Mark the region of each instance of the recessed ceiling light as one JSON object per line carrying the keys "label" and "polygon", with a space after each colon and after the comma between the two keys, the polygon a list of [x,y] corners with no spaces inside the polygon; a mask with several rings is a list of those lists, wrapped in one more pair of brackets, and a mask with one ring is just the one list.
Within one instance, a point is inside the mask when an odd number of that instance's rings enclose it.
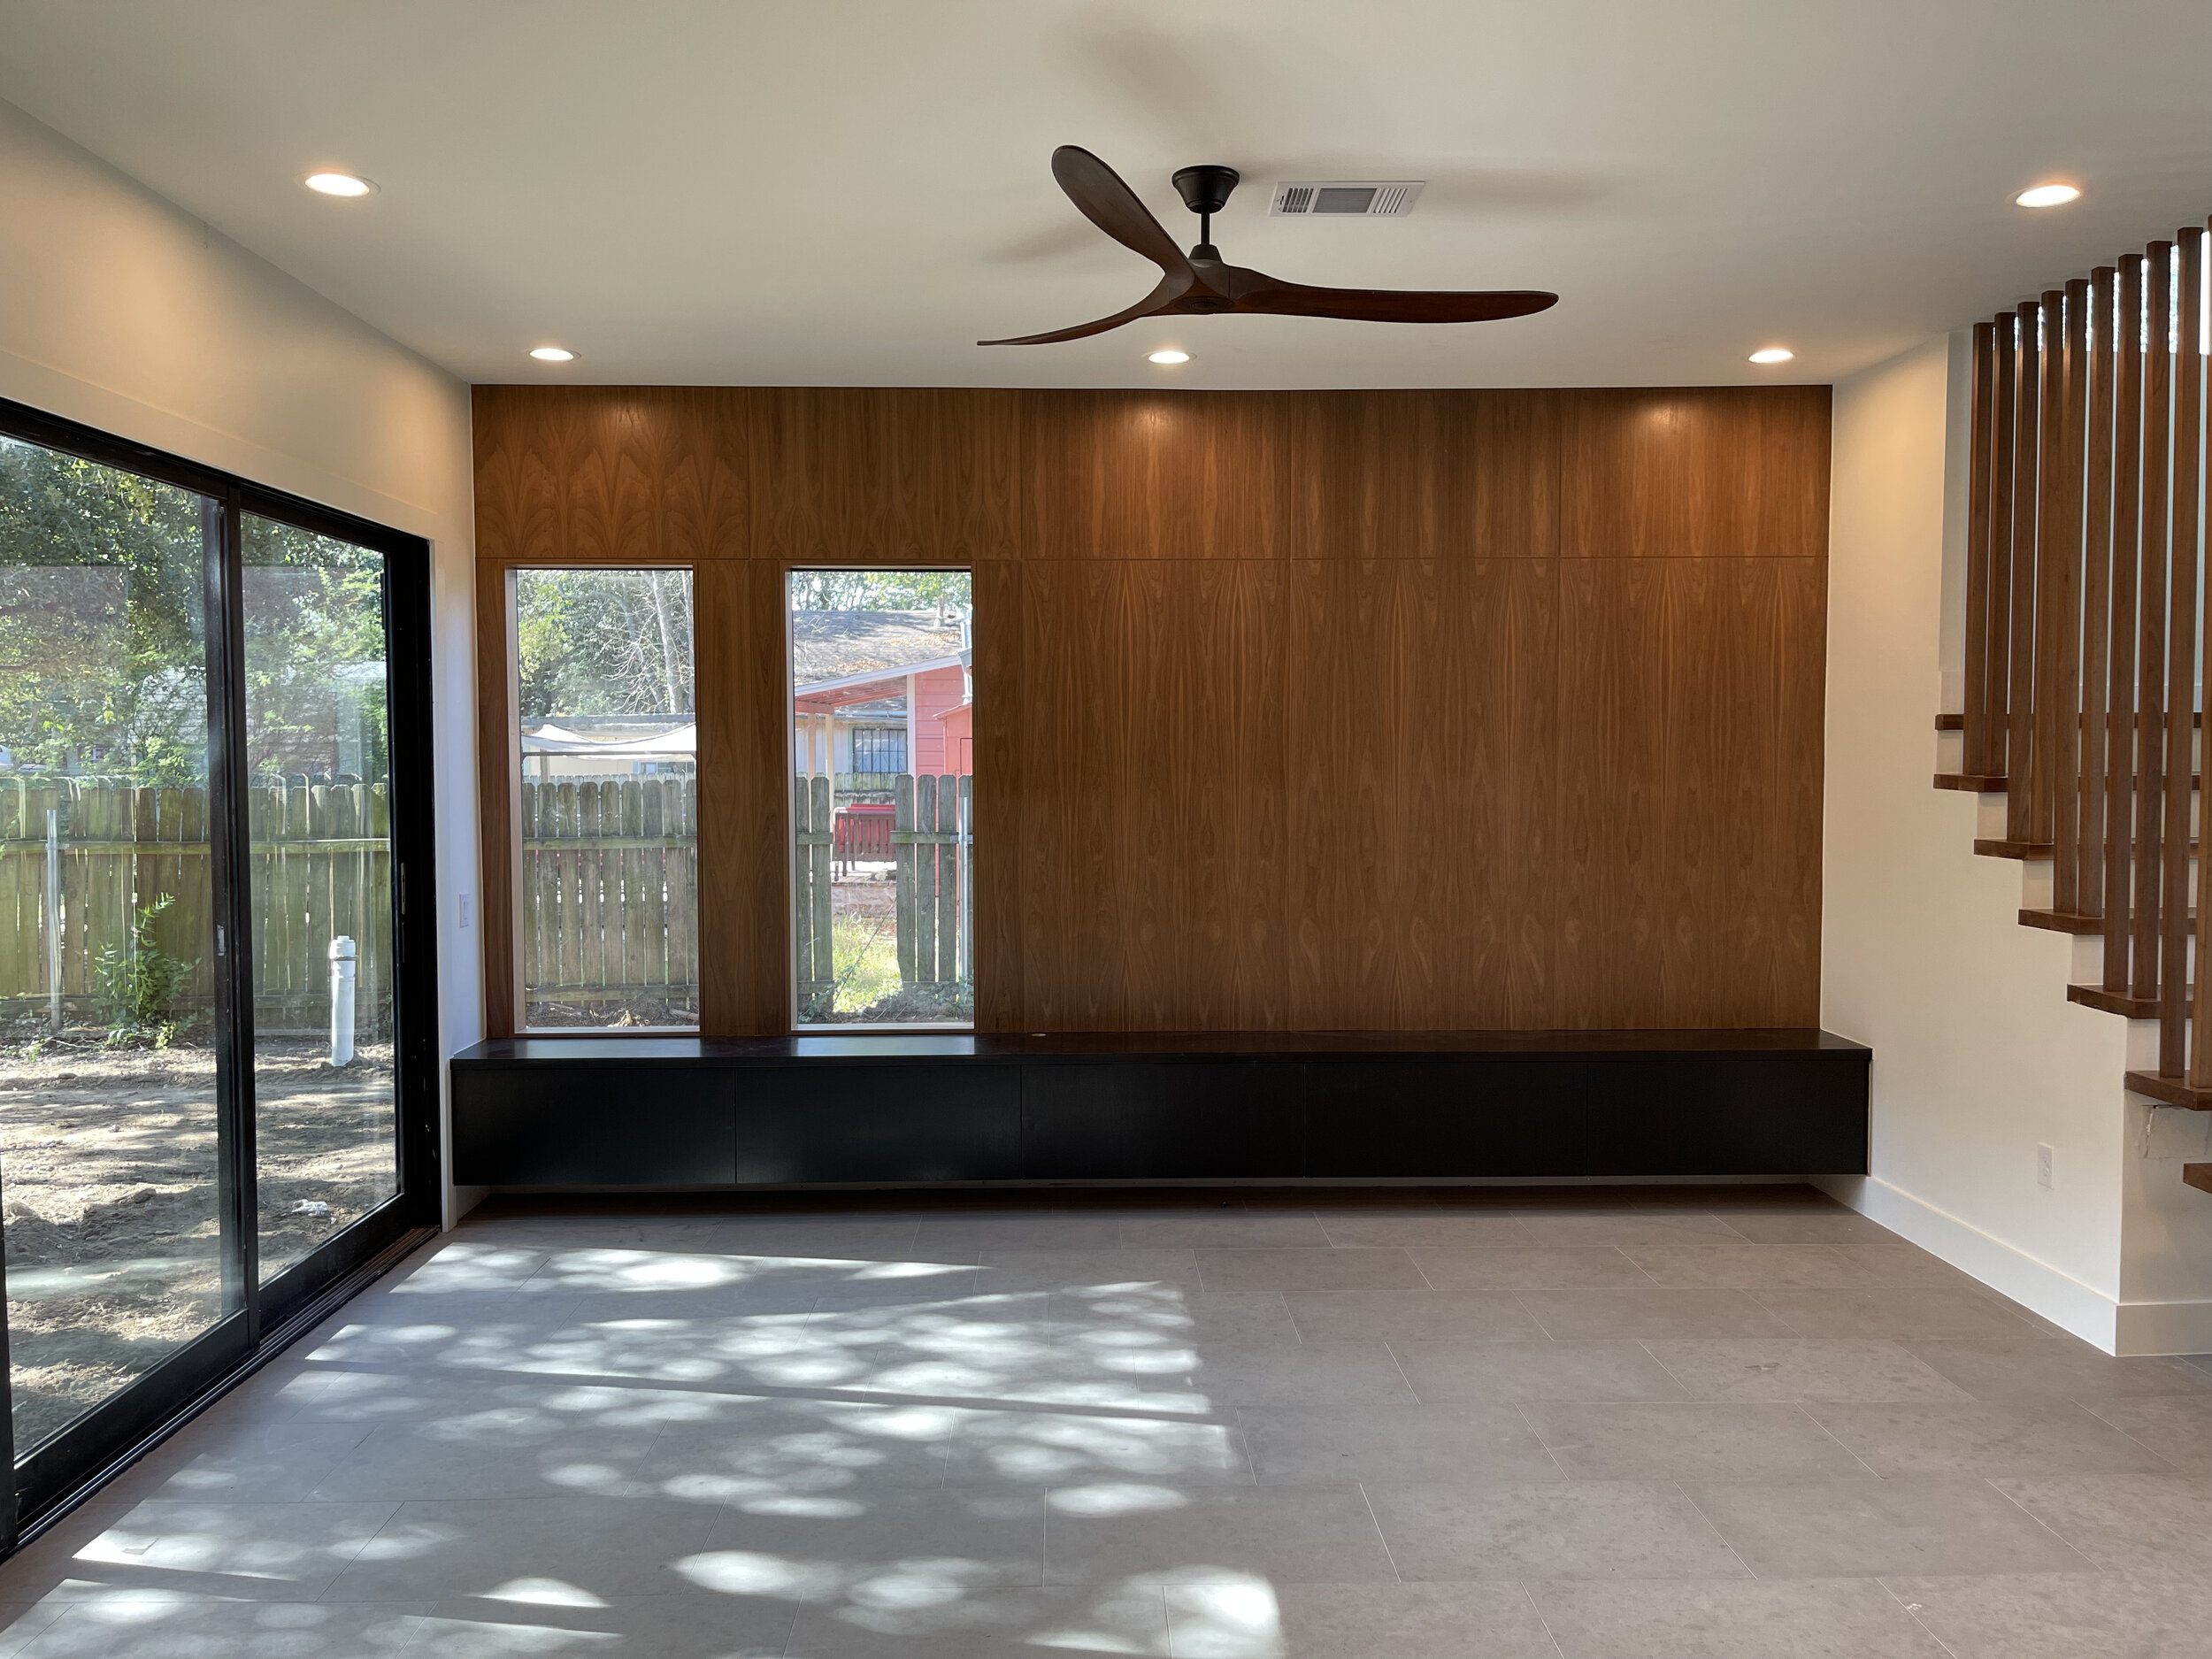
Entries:
{"label": "recessed ceiling light", "polygon": [[342,197],[361,197],[375,193],[379,188],[372,181],[359,176],[336,172],[319,172],[310,175],[303,180],[307,188],[323,195]]}
{"label": "recessed ceiling light", "polygon": [[2023,191],[2014,198],[2017,205],[2029,208],[2045,208],[2066,204],[2078,199],[2082,193],[2078,188],[2068,184],[2055,182],[2039,185]]}
{"label": "recessed ceiling light", "polygon": [[577,354],[566,349],[549,345],[532,349],[528,355],[534,359],[549,363],[564,363],[574,360]]}
{"label": "recessed ceiling light", "polygon": [[1755,364],[1767,365],[1777,364],[1792,360],[1794,355],[1793,351],[1786,348],[1771,347],[1754,351],[1749,357],[1749,361]]}
{"label": "recessed ceiling light", "polygon": [[1148,361],[1156,365],[1180,365],[1191,361],[1191,354],[1177,349],[1169,348],[1155,351],[1148,355]]}

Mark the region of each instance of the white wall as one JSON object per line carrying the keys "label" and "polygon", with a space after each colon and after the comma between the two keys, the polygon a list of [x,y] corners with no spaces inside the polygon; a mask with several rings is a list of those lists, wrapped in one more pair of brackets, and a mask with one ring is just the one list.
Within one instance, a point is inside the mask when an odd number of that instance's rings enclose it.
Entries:
{"label": "white wall", "polygon": [[434,548],[435,718],[442,1056],[481,1034],[477,933],[452,926],[458,898],[477,891],[471,656],[472,503],[469,395],[465,386],[6,103],[0,108],[0,395],[431,539]]}
{"label": "white wall", "polygon": [[[1833,1184],[1845,1201],[2109,1352],[2173,1352],[2212,1349],[2212,1198],[2180,1187],[2179,1156],[2202,1148],[2203,1119],[2150,1106],[2123,1090],[2121,1075],[2156,1032],[2067,1002],[2066,984],[2094,973],[2093,942],[2018,926],[2023,904],[2047,905],[2047,868],[1973,855],[1981,806],[1974,795],[1932,788],[1932,773],[1957,768],[1956,741],[1933,733],[1947,675],[1955,694],[1967,340],[1941,337],[1837,385],[1834,409],[1824,813],[1823,1024],[1873,1047],[1872,1176]],[[2038,1145],[2053,1148],[2053,1186],[2037,1183]]]}

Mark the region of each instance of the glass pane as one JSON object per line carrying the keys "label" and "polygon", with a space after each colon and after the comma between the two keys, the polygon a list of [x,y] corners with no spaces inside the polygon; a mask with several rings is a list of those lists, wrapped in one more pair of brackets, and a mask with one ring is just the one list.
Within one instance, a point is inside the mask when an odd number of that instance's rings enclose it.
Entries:
{"label": "glass pane", "polygon": [[0,1011],[5,1110],[0,1112],[0,1153],[16,1451],[20,1457],[214,1323],[225,1310],[219,1216],[204,592],[203,497],[23,442],[0,439]]}
{"label": "glass pane", "polygon": [[796,1018],[800,1025],[970,1026],[973,1018],[972,901],[973,714],[971,578],[966,571],[833,570],[793,572],[789,584],[794,785],[793,906]]}
{"label": "glass pane", "polygon": [[247,514],[242,526],[249,841],[248,896],[254,970],[253,1079],[261,1277],[266,1280],[396,1193],[394,949],[384,560],[381,554]]}
{"label": "glass pane", "polygon": [[693,589],[688,570],[521,570],[515,580],[521,852],[517,892],[517,943],[525,1029],[696,1028],[699,1023],[696,887],[696,729],[693,686]]}

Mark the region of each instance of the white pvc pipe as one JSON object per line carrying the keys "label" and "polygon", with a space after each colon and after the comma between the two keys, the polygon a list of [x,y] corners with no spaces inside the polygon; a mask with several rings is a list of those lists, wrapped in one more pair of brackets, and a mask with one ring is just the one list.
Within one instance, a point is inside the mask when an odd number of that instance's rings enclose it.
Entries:
{"label": "white pvc pipe", "polygon": [[63,961],[60,850],[58,809],[49,809],[46,813],[45,909],[50,1025],[57,1037],[63,1030],[62,979]]}
{"label": "white pvc pipe", "polygon": [[349,1064],[354,1056],[355,1003],[357,955],[355,941],[350,937],[340,936],[332,941],[328,951],[331,971],[331,1003],[330,1064],[336,1068]]}

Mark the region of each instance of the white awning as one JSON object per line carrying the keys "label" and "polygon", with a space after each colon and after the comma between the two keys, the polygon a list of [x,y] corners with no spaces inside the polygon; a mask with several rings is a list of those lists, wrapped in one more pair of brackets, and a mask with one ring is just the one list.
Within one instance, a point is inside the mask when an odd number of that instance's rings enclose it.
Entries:
{"label": "white awning", "polygon": [[620,758],[696,755],[698,732],[695,721],[657,733],[618,739],[600,739],[580,735],[549,723],[521,735],[520,745],[523,755],[567,755]]}

